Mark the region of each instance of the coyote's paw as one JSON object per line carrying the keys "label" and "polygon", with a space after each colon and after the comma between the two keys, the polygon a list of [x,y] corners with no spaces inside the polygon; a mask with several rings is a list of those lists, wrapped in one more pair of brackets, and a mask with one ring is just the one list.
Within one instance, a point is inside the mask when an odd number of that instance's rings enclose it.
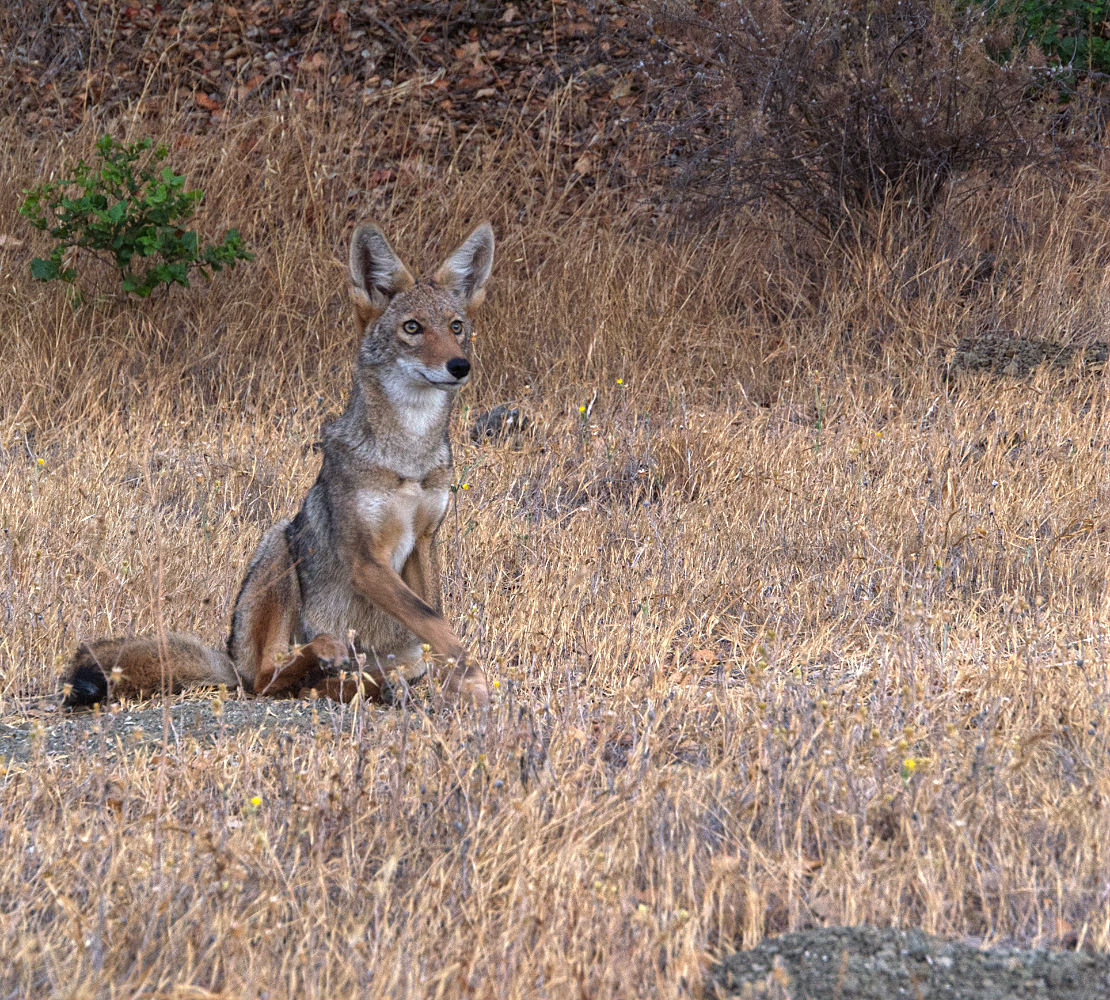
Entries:
{"label": "coyote's paw", "polygon": [[322,669],[349,669],[349,650],[346,644],[333,635],[324,633],[316,636],[302,648],[302,655],[311,655]]}
{"label": "coyote's paw", "polygon": [[357,664],[353,663],[349,656],[343,655],[334,657],[321,657],[317,659],[317,664],[321,672],[328,676],[338,676],[342,674],[351,674],[357,672]]}
{"label": "coyote's paw", "polygon": [[489,704],[489,691],[486,676],[481,667],[474,663],[463,660],[452,667],[446,676],[443,687],[443,694],[448,701],[453,701],[461,707],[469,707],[481,710],[487,709]]}

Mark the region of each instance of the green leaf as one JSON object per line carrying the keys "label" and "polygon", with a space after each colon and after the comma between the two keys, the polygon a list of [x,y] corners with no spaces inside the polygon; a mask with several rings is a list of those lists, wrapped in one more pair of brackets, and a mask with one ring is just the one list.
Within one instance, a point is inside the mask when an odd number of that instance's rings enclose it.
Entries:
{"label": "green leaf", "polygon": [[53,261],[40,258],[33,258],[30,269],[32,277],[41,281],[49,281],[57,279],[61,276],[58,264]]}
{"label": "green leaf", "polygon": [[135,294],[143,298],[148,297],[153,289],[154,285],[149,283],[148,276],[141,277],[129,274],[124,277],[122,284],[123,290],[131,294]]}

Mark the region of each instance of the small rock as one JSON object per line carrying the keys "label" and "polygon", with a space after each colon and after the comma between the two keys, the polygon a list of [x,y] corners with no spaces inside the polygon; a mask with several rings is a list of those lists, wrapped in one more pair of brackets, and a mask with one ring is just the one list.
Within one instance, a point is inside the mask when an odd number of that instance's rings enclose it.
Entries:
{"label": "small rock", "polygon": [[506,438],[510,435],[526,431],[531,427],[531,421],[520,413],[519,409],[500,404],[480,414],[471,428],[470,437],[475,443]]}

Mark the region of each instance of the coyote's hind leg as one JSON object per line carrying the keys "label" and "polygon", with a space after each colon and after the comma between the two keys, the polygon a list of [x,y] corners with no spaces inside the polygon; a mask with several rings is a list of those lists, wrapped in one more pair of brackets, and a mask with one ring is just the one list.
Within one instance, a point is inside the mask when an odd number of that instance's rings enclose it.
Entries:
{"label": "coyote's hind leg", "polygon": [[[358,684],[354,674],[345,680],[339,674],[348,664],[348,652],[344,642],[331,634],[319,634],[287,658],[299,621],[301,602],[299,583],[285,533],[288,521],[273,526],[260,542],[243,583],[235,606],[229,650],[247,686],[254,694],[274,696],[314,689],[337,700],[349,701],[357,694]],[[369,673],[363,685],[364,697],[373,700],[388,700],[389,686],[377,671]]]}
{"label": "coyote's hind leg", "polygon": [[255,693],[274,695],[296,690],[304,697],[311,692],[339,701],[349,702],[359,693],[360,681],[362,696],[368,701],[392,702],[392,688],[381,672],[376,670],[361,670],[361,677],[356,664],[351,662],[346,646],[331,634],[320,634],[296,651],[292,658],[280,666],[261,687],[256,680]]}
{"label": "coyote's hind leg", "polygon": [[[346,655],[346,650],[330,635],[319,635],[299,651],[298,658],[305,658],[308,662],[304,665],[297,664],[296,660],[282,668],[280,678],[288,672],[301,673],[300,691],[302,698],[311,692],[340,702],[349,702],[360,694],[365,700],[391,704],[395,700],[393,687],[380,670],[359,668]],[[325,643],[337,643],[339,648],[330,654]]]}
{"label": "coyote's hind leg", "polygon": [[287,521],[280,521],[266,533],[255,552],[237,598],[233,615],[229,652],[247,687],[256,694],[275,694],[289,689],[292,678],[278,682],[279,660],[287,653],[298,623],[301,601],[299,584],[286,539]]}

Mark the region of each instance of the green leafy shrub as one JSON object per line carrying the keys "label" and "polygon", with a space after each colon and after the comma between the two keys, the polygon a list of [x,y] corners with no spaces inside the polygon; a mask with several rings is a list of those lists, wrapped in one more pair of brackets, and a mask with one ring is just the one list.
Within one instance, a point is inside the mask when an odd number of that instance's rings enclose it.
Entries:
{"label": "green leafy shrub", "polygon": [[242,246],[238,230],[229,229],[220,243],[201,246],[196,232],[182,228],[193,216],[204,192],[184,189],[185,179],[166,166],[159,171],[155,165],[167,157],[167,149],[161,145],[145,156],[153,142],[146,138],[128,146],[105,136],[95,144],[102,164],[96,169],[79,160],[71,177],[49,182],[27,191],[19,213],[58,242],[48,258],[33,259],[30,272],[36,280],[75,282],[77,269],[66,265],[66,256],[74,247],[111,262],[119,270],[123,291],[147,298],[158,285],[190,287],[189,271],[199,271],[206,279],[241,260],[254,259]]}
{"label": "green leafy shrub", "polygon": [[1002,0],[997,7],[998,13],[1013,20],[1018,30],[1017,43],[1022,47],[1033,43],[1040,48],[1049,62],[1069,68],[1077,73],[1110,73],[1110,0]]}

